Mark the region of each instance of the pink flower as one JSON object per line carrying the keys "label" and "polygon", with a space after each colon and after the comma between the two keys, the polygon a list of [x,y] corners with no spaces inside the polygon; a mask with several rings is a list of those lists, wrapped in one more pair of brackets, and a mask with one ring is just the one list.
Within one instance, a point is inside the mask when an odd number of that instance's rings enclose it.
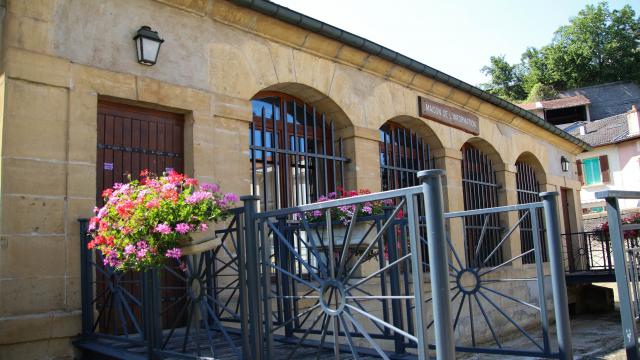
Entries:
{"label": "pink flower", "polygon": [[189,224],[185,223],[178,223],[175,228],[176,232],[177,232],[181,234],[185,234],[191,230],[191,226]]}
{"label": "pink flower", "polygon": [[145,257],[149,250],[148,248],[148,244],[144,241],[138,241],[136,244],[136,246],[138,250],[136,251],[136,255],[138,259]]}
{"label": "pink flower", "polygon": [[147,209],[156,208],[160,206],[159,203],[160,202],[156,199],[152,199],[145,205]]}
{"label": "pink flower", "polygon": [[181,249],[179,248],[172,248],[166,252],[166,256],[170,258],[173,258],[178,259],[182,256]]}
{"label": "pink flower", "polygon": [[154,230],[159,233],[164,234],[169,234],[172,232],[171,228],[168,224],[164,223],[162,224],[158,224],[155,228]]}
{"label": "pink flower", "polygon": [[224,195],[224,200],[227,202],[234,203],[238,201],[238,196],[233,193],[228,193]]}
{"label": "pink flower", "polygon": [[205,232],[204,231],[208,230],[208,225],[205,223],[201,223],[199,226],[200,231],[201,231]]}
{"label": "pink flower", "polygon": [[200,186],[201,190],[213,193],[219,191],[219,187],[217,184],[207,183],[202,183]]}
{"label": "pink flower", "polygon": [[186,203],[191,204],[199,203],[200,202],[212,198],[212,193],[204,191],[196,191],[186,199],[185,200]]}
{"label": "pink flower", "polygon": [[127,245],[126,245],[124,249],[124,253],[125,255],[129,255],[135,253],[135,246],[131,244]]}
{"label": "pink flower", "polygon": [[183,272],[187,272],[187,267],[186,263],[182,262],[180,262],[179,267]]}

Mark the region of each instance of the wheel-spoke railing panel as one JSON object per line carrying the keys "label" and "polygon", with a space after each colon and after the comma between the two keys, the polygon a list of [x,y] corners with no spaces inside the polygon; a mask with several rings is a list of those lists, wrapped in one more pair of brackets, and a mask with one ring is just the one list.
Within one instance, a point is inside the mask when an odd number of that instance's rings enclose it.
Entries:
{"label": "wheel-spoke railing panel", "polygon": [[[270,319],[265,330],[268,337],[268,358],[279,359],[315,356],[373,357],[390,358],[394,353],[424,357],[424,337],[416,330],[426,318],[416,315],[423,312],[426,304],[422,297],[423,271],[412,271],[414,264],[421,270],[422,264],[418,227],[405,219],[417,216],[417,197],[422,191],[420,186],[398,190],[331,201],[257,214],[262,265],[262,283],[265,318]],[[373,202],[384,202],[389,206],[383,214],[357,217],[358,210]],[[338,208],[355,213],[351,218],[336,220],[335,212]],[[423,304],[417,310],[414,304]]]}

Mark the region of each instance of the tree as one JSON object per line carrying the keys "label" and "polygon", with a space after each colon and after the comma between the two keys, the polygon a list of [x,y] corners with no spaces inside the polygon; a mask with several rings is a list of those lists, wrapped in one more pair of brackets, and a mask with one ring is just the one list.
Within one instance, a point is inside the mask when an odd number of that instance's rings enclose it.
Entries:
{"label": "tree", "polygon": [[[481,70],[490,77],[490,83],[481,85],[492,93],[510,100],[523,100],[528,97],[533,98],[540,95],[540,86],[544,86],[545,93],[572,88],[623,80],[631,80],[640,81],[640,17],[636,17],[634,10],[628,4],[619,10],[610,11],[607,2],[601,2],[596,6],[588,5],[566,24],[557,29],[551,43],[539,49],[530,47],[523,53],[520,64],[515,65],[496,63],[493,56],[490,60],[491,64]],[[503,70],[519,68],[521,73],[517,76],[512,76],[511,82],[504,83]],[[534,88],[539,94],[531,94]],[[512,90],[522,88],[522,92]]]}
{"label": "tree", "polygon": [[480,85],[481,87],[488,92],[494,95],[510,100],[517,100],[527,95],[523,87],[522,71],[519,65],[511,65],[505,60],[504,55],[499,56],[492,56],[490,59],[491,65],[482,68],[482,72],[489,76],[493,80],[489,83]]}

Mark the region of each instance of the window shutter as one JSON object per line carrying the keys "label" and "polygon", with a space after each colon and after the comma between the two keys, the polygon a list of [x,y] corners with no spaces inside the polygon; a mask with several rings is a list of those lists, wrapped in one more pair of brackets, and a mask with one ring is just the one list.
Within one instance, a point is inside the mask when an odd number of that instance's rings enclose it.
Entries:
{"label": "window shutter", "polygon": [[582,161],[580,160],[576,160],[577,170],[578,178],[582,185],[584,185],[585,184],[583,174]]}
{"label": "window shutter", "polygon": [[599,158],[601,174],[602,174],[602,182],[605,183],[609,183],[610,181],[610,174],[608,161],[608,157],[607,155],[603,155],[599,157]]}

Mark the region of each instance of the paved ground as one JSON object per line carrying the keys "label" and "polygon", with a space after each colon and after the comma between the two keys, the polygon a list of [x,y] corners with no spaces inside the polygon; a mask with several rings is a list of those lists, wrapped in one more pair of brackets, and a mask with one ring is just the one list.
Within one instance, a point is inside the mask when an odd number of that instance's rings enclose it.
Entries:
{"label": "paved ground", "polygon": [[[622,335],[619,314],[616,312],[612,313],[599,315],[582,315],[571,320],[574,355],[575,359],[591,360],[602,359],[612,360],[613,359],[626,359],[623,349]],[[461,357],[462,358],[471,360],[482,359],[507,359],[503,356],[474,355]],[[518,340],[514,340],[504,344],[509,344],[508,347],[518,347]],[[516,359],[536,359],[519,357]],[[555,331],[551,336],[555,338]]]}

